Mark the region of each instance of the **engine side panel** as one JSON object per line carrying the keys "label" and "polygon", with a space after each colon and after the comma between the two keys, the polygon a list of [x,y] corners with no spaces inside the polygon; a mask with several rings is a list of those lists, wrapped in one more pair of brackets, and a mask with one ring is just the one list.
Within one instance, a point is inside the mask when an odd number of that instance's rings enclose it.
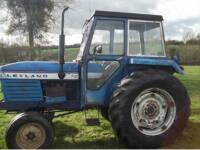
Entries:
{"label": "engine side panel", "polygon": [[76,102],[80,101],[80,90],[79,81],[77,80],[72,80],[74,81],[69,80],[63,81],[52,81],[48,80],[50,81],[43,81],[42,83],[43,89],[43,93],[45,98],[45,102],[48,103],[56,103],[60,101],[63,102]]}
{"label": "engine side panel", "polygon": [[41,86],[40,81],[36,80],[2,80],[2,88],[4,96],[4,100],[7,101],[32,101],[36,102],[39,101],[43,101],[43,94]]}
{"label": "engine side panel", "polygon": [[55,62],[49,62],[37,61],[35,62],[22,62],[5,65],[0,67],[0,79],[2,83],[2,87],[4,98],[0,105],[0,109],[6,108],[8,110],[25,110],[34,108],[41,109],[39,108],[56,109],[80,109],[80,84],[78,67],[78,63],[69,63],[67,62],[64,66],[64,71],[66,75],[64,80],[60,80],[58,76],[59,64]]}

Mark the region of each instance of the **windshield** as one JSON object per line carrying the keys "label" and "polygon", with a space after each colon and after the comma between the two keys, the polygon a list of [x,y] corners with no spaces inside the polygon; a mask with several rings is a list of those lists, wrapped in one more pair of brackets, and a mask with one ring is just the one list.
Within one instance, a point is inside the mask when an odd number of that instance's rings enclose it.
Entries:
{"label": "windshield", "polygon": [[93,20],[94,19],[91,20],[87,23],[84,25],[83,30],[83,36],[81,44],[79,54],[78,52],[77,60],[81,60],[81,59],[83,55],[84,49],[86,45],[88,38],[90,30]]}
{"label": "windshield", "polygon": [[149,21],[138,21],[132,20],[130,21],[129,22],[129,55],[138,56],[166,56],[165,51],[163,35],[162,26],[161,22]]}

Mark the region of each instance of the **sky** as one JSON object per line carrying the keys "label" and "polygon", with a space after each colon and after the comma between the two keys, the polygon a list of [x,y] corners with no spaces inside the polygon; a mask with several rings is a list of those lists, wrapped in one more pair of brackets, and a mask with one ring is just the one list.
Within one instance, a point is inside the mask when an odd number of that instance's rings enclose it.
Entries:
{"label": "sky", "polygon": [[[182,40],[182,37],[188,32],[200,33],[200,10],[199,8],[200,4],[200,0],[71,0],[70,7],[71,8],[67,13],[65,17],[66,19],[65,23],[66,43],[68,45],[81,42],[82,34],[82,27],[86,19],[92,15],[95,10],[102,10],[123,12],[138,13],[153,14],[162,15],[164,19],[164,27],[166,39],[177,40]],[[18,41],[22,42],[26,42],[24,38],[17,35],[6,35],[5,32],[8,25],[5,23],[0,22],[0,40],[6,41],[12,43]],[[49,43],[54,45],[58,44],[58,37],[60,30],[60,18],[58,15],[57,20],[57,24],[53,26],[50,32],[46,36]],[[1,16],[6,16],[6,12],[5,9],[1,9],[0,12]],[[61,14],[61,12],[57,12],[57,14]]]}

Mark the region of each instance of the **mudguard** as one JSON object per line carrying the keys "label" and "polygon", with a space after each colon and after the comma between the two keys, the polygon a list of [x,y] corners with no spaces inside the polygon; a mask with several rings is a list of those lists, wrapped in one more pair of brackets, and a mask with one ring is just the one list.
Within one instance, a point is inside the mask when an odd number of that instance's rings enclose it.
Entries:
{"label": "mudguard", "polygon": [[172,67],[170,68],[174,69],[174,71],[180,74],[184,74],[184,72],[181,68],[174,60],[166,58],[160,58],[159,56],[159,59],[151,58],[141,58],[133,57],[135,58],[131,57],[133,58],[129,58],[129,64],[144,65],[157,66],[161,66]]}

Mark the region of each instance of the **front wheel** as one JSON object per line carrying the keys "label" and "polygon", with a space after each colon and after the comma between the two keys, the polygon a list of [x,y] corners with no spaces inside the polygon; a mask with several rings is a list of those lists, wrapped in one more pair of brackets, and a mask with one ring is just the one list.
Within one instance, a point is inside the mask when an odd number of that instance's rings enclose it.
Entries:
{"label": "front wheel", "polygon": [[7,147],[10,149],[41,149],[48,148],[48,146],[52,143],[54,136],[53,129],[51,123],[46,119],[39,113],[33,112],[29,112],[27,113],[23,113],[16,116],[10,124],[6,132],[6,139]]}
{"label": "front wheel", "polygon": [[190,112],[190,101],[187,93],[183,85],[176,78],[169,74],[165,72],[157,71],[158,72],[150,71],[145,71],[143,72],[138,72],[133,75],[122,80],[120,84],[113,94],[112,100],[109,109],[109,114],[111,121],[113,129],[121,141],[127,144],[131,147],[138,148],[157,148],[166,145],[171,144],[175,139],[183,130],[188,120]]}

